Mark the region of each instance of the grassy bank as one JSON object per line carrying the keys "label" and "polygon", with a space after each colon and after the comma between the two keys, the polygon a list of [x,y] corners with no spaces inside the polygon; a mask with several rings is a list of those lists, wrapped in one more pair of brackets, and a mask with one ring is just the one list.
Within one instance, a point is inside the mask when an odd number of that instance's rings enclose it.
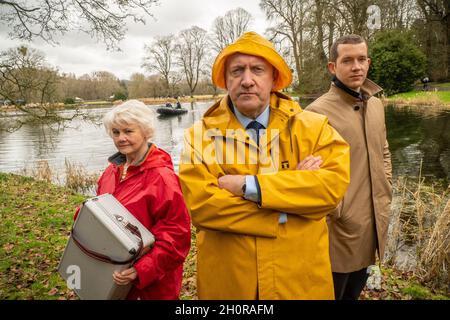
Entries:
{"label": "grassy bank", "polygon": [[[47,182],[10,174],[0,173],[0,218],[2,222],[0,226],[0,299],[76,299],[75,294],[68,290],[65,283],[56,272],[57,265],[64,249],[69,233],[75,208],[87,197],[63,187],[58,187]],[[420,284],[419,279],[410,273],[404,273],[391,268],[384,268],[381,291],[368,290],[363,293],[363,299],[448,299],[445,292],[434,291]],[[183,285],[181,295],[181,299],[196,299],[196,263],[195,234],[193,230],[193,241],[190,253],[184,267]]]}
{"label": "grassy bank", "polygon": [[[403,105],[432,106],[450,108],[450,91],[441,91],[434,90],[430,91],[412,91],[398,94],[387,97],[384,101],[388,104]],[[446,88],[442,84],[441,88]]]}
{"label": "grassy bank", "polygon": [[1,221],[0,238],[0,299],[72,299],[76,296],[68,289],[56,271],[57,266],[67,240],[75,208],[83,201],[85,197],[60,187],[55,186],[45,182],[19,176],[0,174],[0,217]]}

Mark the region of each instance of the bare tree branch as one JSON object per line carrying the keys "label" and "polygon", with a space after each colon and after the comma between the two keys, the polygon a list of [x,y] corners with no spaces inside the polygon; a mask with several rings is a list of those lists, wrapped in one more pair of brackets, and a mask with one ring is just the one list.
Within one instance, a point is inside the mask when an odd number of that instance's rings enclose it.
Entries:
{"label": "bare tree branch", "polygon": [[250,13],[245,10],[241,8],[238,8],[233,10],[227,11],[224,16],[220,16],[215,19],[213,23],[213,28],[211,38],[212,48],[217,52],[219,52],[239,38],[243,33],[247,31],[253,18]]}
{"label": "bare tree branch", "polygon": [[[9,38],[30,41],[36,38],[40,38],[49,43],[54,44],[58,43],[56,39],[58,35],[62,35],[71,30],[78,30],[86,33],[105,43],[107,48],[120,50],[117,43],[123,39],[126,29],[125,21],[130,17],[136,22],[145,23],[145,16],[152,16],[149,9],[160,2],[157,0],[66,0],[33,0],[29,1],[23,0],[11,1],[0,0],[0,25],[4,24],[10,28]],[[137,14],[139,8],[145,14]]]}
{"label": "bare tree branch", "polygon": [[192,98],[199,81],[201,70],[205,61],[208,48],[207,32],[204,29],[194,26],[189,29],[181,31],[179,37],[178,42],[176,45],[176,50],[178,54],[177,60],[185,75],[186,81],[190,89],[190,93]]}
{"label": "bare tree branch", "polygon": [[[0,98],[10,101],[18,111],[30,116],[33,121],[44,124],[48,124],[70,120],[78,116],[78,112],[70,116],[63,116],[57,113],[56,103],[56,94],[59,77],[57,70],[51,68],[46,63],[43,55],[35,49],[31,49],[24,46],[20,46],[0,53]],[[20,120],[10,127],[20,127],[18,124]]]}
{"label": "bare tree branch", "polygon": [[146,54],[144,57],[142,67],[151,72],[156,71],[162,76],[165,82],[166,88],[169,92],[171,84],[170,76],[173,66],[174,44],[174,35],[167,35],[169,36],[157,37],[155,41],[149,45],[145,47]]}

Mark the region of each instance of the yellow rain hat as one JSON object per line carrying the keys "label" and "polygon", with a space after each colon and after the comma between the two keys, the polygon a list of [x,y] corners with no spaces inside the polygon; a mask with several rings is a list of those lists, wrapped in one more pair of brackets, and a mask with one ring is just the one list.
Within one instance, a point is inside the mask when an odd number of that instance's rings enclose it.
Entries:
{"label": "yellow rain hat", "polygon": [[268,61],[272,66],[278,70],[278,75],[274,86],[273,91],[278,91],[288,86],[292,81],[292,72],[282,57],[277,52],[274,46],[271,42],[254,32],[248,32],[243,34],[240,38],[230,45],[224,48],[217,57],[212,68],[212,82],[218,87],[226,89],[225,74],[225,67],[227,58],[233,54],[238,53],[246,54],[261,57]]}

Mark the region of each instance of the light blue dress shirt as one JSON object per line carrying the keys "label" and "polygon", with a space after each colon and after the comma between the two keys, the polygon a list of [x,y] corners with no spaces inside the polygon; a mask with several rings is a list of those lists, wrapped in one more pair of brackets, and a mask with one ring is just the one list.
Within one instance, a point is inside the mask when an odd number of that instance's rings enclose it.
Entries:
{"label": "light blue dress shirt", "polygon": [[[246,175],[245,179],[246,183],[246,192],[245,190],[244,198],[251,201],[256,202],[258,201],[259,197],[258,191],[256,185],[256,177],[251,175]],[[268,105],[265,110],[254,120],[260,123],[266,128],[268,127],[269,118],[270,114],[270,108]],[[241,113],[239,111],[235,106],[233,106],[236,117],[243,127],[246,128],[249,123],[253,121],[253,119],[247,117]],[[287,222],[287,213],[280,213],[279,222],[281,225]],[[255,135],[257,131],[253,130],[246,130],[246,131],[255,142],[257,140]],[[259,132],[259,137],[265,133],[265,129],[261,129]]]}

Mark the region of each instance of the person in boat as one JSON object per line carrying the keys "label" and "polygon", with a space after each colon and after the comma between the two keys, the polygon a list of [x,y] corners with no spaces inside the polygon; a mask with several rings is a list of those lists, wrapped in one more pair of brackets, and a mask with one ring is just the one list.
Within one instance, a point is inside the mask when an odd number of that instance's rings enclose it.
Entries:
{"label": "person in boat", "polygon": [[175,109],[181,109],[181,104],[179,100],[179,97],[178,96],[174,96],[174,98],[176,101],[176,105]]}

